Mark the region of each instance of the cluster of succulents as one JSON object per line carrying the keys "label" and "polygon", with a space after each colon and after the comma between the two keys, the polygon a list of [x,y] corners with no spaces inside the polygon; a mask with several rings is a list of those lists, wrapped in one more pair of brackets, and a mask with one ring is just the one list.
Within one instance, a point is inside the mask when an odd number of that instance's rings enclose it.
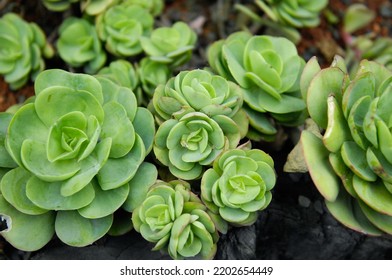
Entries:
{"label": "cluster of succulents", "polygon": [[53,54],[53,50],[50,45],[47,44],[45,34],[37,24],[33,23],[29,23],[16,14],[12,13],[9,13],[0,18],[0,42],[0,74],[4,76],[6,81],[12,89],[20,89],[31,78],[33,81],[36,77],[45,67],[44,57],[49,59]]}
{"label": "cluster of succulents", "polygon": [[238,84],[243,90],[245,106],[243,108],[246,112],[249,119],[250,127],[247,136],[253,140],[273,140],[277,132],[277,124],[288,126],[298,126],[304,119],[306,106],[301,96],[299,85],[299,79],[305,62],[299,55],[294,44],[285,38],[269,36],[268,35],[254,36],[246,32],[238,32],[231,35],[226,39],[215,42],[208,48],[208,61],[213,71],[225,78]]}

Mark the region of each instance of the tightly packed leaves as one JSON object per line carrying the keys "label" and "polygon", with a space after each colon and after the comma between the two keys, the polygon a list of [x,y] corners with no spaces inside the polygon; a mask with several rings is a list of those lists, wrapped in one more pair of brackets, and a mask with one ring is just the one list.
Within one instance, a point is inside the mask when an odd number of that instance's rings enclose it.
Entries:
{"label": "tightly packed leaves", "polygon": [[351,80],[342,59],[337,57],[331,67],[322,70],[315,59],[310,60],[305,68],[301,83],[304,94],[308,105],[309,115],[322,130],[322,135],[318,136],[308,131],[303,132],[301,138],[304,154],[309,171],[315,184],[326,200],[327,207],[334,216],[345,225],[356,230],[376,236],[382,232],[392,234],[392,135],[391,128],[392,84],[392,72],[376,62],[362,60],[358,71]]}
{"label": "tightly packed leaves", "polygon": [[[130,191],[129,182],[136,174],[145,157],[151,149],[155,130],[153,117],[147,109],[137,107],[136,99],[131,90],[118,86],[104,78],[95,78],[86,74],[74,74],[56,69],[41,72],[35,83],[35,99],[19,108],[12,117],[6,116],[9,122],[5,143],[6,150],[18,166],[5,174],[1,181],[2,205],[0,212],[9,216],[14,220],[32,220],[18,227],[15,225],[5,238],[16,247],[25,250],[37,250],[48,242],[55,231],[62,241],[73,246],[86,246],[106,234],[112,225],[113,214],[127,199]],[[25,235],[30,227],[35,227],[47,234],[45,239],[28,239]]]}
{"label": "tightly packed leaves", "polygon": [[172,72],[169,65],[154,61],[147,57],[144,57],[140,62],[137,69],[140,79],[141,86],[149,101],[153,97],[155,90],[159,85],[165,85],[172,75]]}
{"label": "tightly packed leaves", "polygon": [[150,12],[153,16],[158,16],[163,11],[164,5],[164,0],[122,0],[124,3],[134,5],[139,5]]}
{"label": "tightly packed leaves", "polygon": [[84,72],[90,74],[96,73],[106,62],[106,54],[102,47],[96,31],[95,26],[85,19],[70,17],[65,20],[61,25],[59,29],[59,38],[57,42],[57,48],[61,58],[72,67],[80,67],[84,66]]}
{"label": "tightly packed leaves", "polygon": [[33,80],[45,67],[44,57],[50,58],[53,54],[53,49],[47,44],[45,35],[39,26],[34,23],[28,23],[14,13],[6,13],[0,20],[0,74],[4,76],[6,82],[10,85],[11,89],[18,89],[25,85],[29,78]]}
{"label": "tightly packed leaves", "polygon": [[190,111],[201,112],[210,116],[225,115],[232,118],[236,115],[242,106],[243,102],[242,90],[235,84],[226,80],[222,77],[217,75],[213,75],[207,71],[203,70],[192,70],[190,71],[182,71],[177,76],[170,79],[165,86],[159,86],[154,93],[152,101],[153,110],[160,122],[170,119],[177,114],[181,114],[185,111]]}
{"label": "tightly packed leaves", "polygon": [[189,27],[189,25],[183,22],[177,22],[171,27],[163,27],[155,29],[148,37],[142,37],[140,42],[145,53],[149,56],[151,60],[170,65],[170,67],[174,68],[184,64],[190,59],[197,39],[196,33]]}
{"label": "tightly packed leaves", "polygon": [[140,42],[140,38],[143,36],[148,36],[151,32],[154,20],[151,14],[145,9],[138,5],[126,5],[125,3],[113,6],[97,17],[96,24],[99,36],[101,40],[105,41],[105,48],[114,55],[121,57],[132,56],[142,53],[142,48]]}
{"label": "tightly packed leaves", "polygon": [[317,0],[319,1],[309,0],[256,0],[255,3],[271,18],[275,21],[282,23],[285,25],[295,27],[295,28],[312,27],[319,25],[320,21],[320,12],[328,5],[328,0]]}
{"label": "tightly packed leaves", "polygon": [[211,212],[211,214],[218,222],[221,218],[224,220],[217,223],[219,231],[226,233],[227,229],[226,222],[236,226],[245,226],[253,224],[257,218],[257,212],[266,208],[269,204],[272,198],[271,191],[274,186],[276,181],[276,177],[274,169],[274,163],[271,157],[264,152],[256,149],[244,150],[239,148],[233,150],[225,151],[214,163],[213,168],[207,170],[203,175],[201,183],[201,196],[203,201]]}
{"label": "tightly packed leaves", "polygon": [[161,124],[157,131],[154,144],[154,152],[157,158],[163,165],[168,166],[171,173],[178,178],[187,180],[196,179],[202,174],[203,166],[210,165],[219,155],[225,148],[234,148],[238,145],[240,138],[239,130],[235,122],[228,117],[223,115],[219,115],[211,118],[204,113],[196,112],[190,112],[176,119],[170,119]]}
{"label": "tightly packed leaves", "polygon": [[134,228],[147,240],[156,244],[153,250],[164,250],[168,252],[173,259],[193,258],[202,259],[212,259],[216,253],[218,236],[214,223],[206,212],[206,208],[197,196],[190,191],[190,185],[183,181],[172,181],[168,183],[159,181],[150,188],[147,194],[146,198],[139,207],[134,210],[132,217]]}
{"label": "tightly packed leaves", "polygon": [[208,51],[208,60],[212,69],[220,75],[240,85],[244,92],[245,109],[248,115],[251,128],[247,136],[252,140],[269,139],[273,138],[277,131],[275,125],[271,122],[270,117],[279,123],[292,126],[297,125],[303,121],[305,105],[301,97],[299,89],[299,79],[303,68],[304,62],[297,52],[295,45],[285,38],[266,36],[253,36],[245,32],[238,32],[231,35],[225,40],[221,40],[212,44]]}

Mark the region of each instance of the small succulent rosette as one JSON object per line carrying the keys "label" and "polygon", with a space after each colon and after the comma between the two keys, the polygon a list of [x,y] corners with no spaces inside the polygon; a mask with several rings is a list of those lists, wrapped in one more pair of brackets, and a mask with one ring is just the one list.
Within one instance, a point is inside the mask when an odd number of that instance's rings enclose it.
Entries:
{"label": "small succulent rosette", "polygon": [[152,30],[154,21],[153,17],[148,10],[145,9],[138,5],[128,5],[125,3],[122,4],[114,5],[96,17],[96,26],[98,33],[100,39],[104,41],[106,50],[112,54],[119,57],[128,57],[140,54],[142,50],[140,39],[143,36],[148,36]]}
{"label": "small succulent rosette", "polygon": [[160,85],[165,85],[172,76],[172,71],[168,65],[158,62],[154,61],[147,57],[144,57],[140,62],[137,68],[138,73],[140,78],[141,87],[147,98],[145,99],[151,100],[157,87]]}
{"label": "small succulent rosette", "polygon": [[212,217],[219,231],[225,234],[228,229],[228,225],[239,226],[247,226],[253,224],[257,219],[257,213],[267,207],[271,201],[272,197],[271,191],[275,185],[276,181],[276,177],[273,160],[269,155],[262,151],[257,149],[249,149],[237,148],[225,152],[214,162],[213,167],[207,170],[203,175],[201,182],[201,198],[208,208],[210,216]]}
{"label": "small succulent rosette", "polygon": [[260,36],[254,36],[246,32],[235,32],[226,39],[215,42],[208,48],[208,61],[213,71],[229,80],[238,84],[243,90],[245,103],[244,107],[249,119],[250,127],[247,137],[253,140],[262,140],[273,141],[277,132],[276,123],[287,126],[297,126],[303,122],[306,110],[299,89],[299,78],[305,63],[298,54],[295,45],[285,38],[264,35]]}
{"label": "small succulent rosette", "polygon": [[154,94],[150,108],[156,117],[158,124],[162,122],[185,112],[201,112],[211,117],[218,115],[224,115],[229,117],[236,121],[241,129],[242,137],[246,135],[248,124],[248,120],[242,109],[243,101],[243,91],[235,84],[218,75],[214,75],[209,72],[204,70],[197,69],[189,71],[181,71],[177,76],[172,78],[164,85],[158,87]]}
{"label": "small succulent rosette", "polygon": [[60,57],[68,64],[73,67],[83,67],[84,72],[90,74],[94,74],[101,68],[102,68],[106,61],[106,52],[103,50],[94,25],[87,20],[82,18],[69,17],[63,22],[59,28],[59,38],[56,44]]}
{"label": "small succulent rosette", "polygon": [[[146,108],[137,107],[136,99],[131,90],[116,85],[107,79],[94,77],[86,74],[74,74],[62,70],[55,69],[42,72],[37,78],[35,84],[35,98],[19,108],[12,116],[6,113],[2,116],[8,124],[4,145],[0,143],[2,155],[6,151],[18,167],[9,162],[1,167],[11,168],[1,179],[0,214],[7,217],[13,224],[7,232],[2,233],[3,237],[16,248],[28,251],[38,250],[48,242],[55,233],[65,243],[72,246],[86,246],[97,240],[109,231],[113,222],[113,213],[127,201],[132,205],[131,193],[136,193],[130,186],[130,182],[140,170],[147,170],[145,174],[154,174],[154,165],[142,168],[145,157],[151,149],[155,131],[154,118]],[[151,179],[139,175],[133,186],[143,185],[140,178]]]}
{"label": "small succulent rosette", "polygon": [[177,22],[171,27],[161,27],[152,31],[150,35],[141,38],[141,45],[144,51],[149,57],[151,60],[170,65],[170,67],[174,68],[182,65],[189,61],[192,55],[192,51],[195,47],[197,39],[197,35],[189,26],[189,25],[183,22]]}
{"label": "small succulent rosette", "polygon": [[206,207],[196,195],[191,192],[189,183],[179,180],[167,182],[157,181],[149,190],[144,201],[133,212],[132,219],[135,230],[139,232],[147,240],[156,244],[153,250],[161,250],[168,253],[174,259],[194,258],[199,259],[212,259],[215,255],[217,249],[218,233],[212,220],[206,211]]}
{"label": "small succulent rosette", "polygon": [[256,5],[264,11],[271,19],[275,21],[283,24],[289,26],[297,28],[312,27],[318,26],[320,22],[320,14],[323,9],[327,6],[329,0],[320,0],[316,1],[312,0],[255,0]]}
{"label": "small succulent rosette", "polygon": [[44,58],[50,58],[53,54],[53,48],[47,43],[45,35],[39,26],[34,23],[28,23],[18,15],[13,13],[8,13],[0,18],[0,75],[4,76],[5,80],[13,90],[18,89],[25,85],[30,78],[34,80],[39,73],[45,68],[45,63]]}
{"label": "small succulent rosette", "polygon": [[311,59],[305,68],[301,82],[302,87],[308,107],[309,114],[312,119],[320,128],[320,133],[314,133],[304,130],[301,136],[301,142],[306,163],[314,183],[326,201],[327,209],[343,224],[355,230],[372,235],[378,235],[384,232],[392,235],[392,135],[391,131],[392,81],[392,72],[380,64],[365,60],[360,63],[358,72],[351,78],[348,74],[342,58],[337,57],[330,67],[321,70],[315,58]]}
{"label": "small succulent rosette", "polygon": [[[48,10],[56,12],[61,12],[66,10],[69,9],[73,2],[74,3],[81,1],[79,0],[41,0],[43,4]],[[91,0],[93,1],[95,0]]]}
{"label": "small succulent rosette", "polygon": [[191,112],[178,117],[178,119],[170,119],[161,124],[157,131],[153,147],[156,158],[164,165],[168,167],[171,173],[178,178],[186,180],[192,180],[200,177],[205,166],[211,165],[216,158],[226,149],[236,147],[240,140],[240,133],[237,124],[227,116],[219,115],[212,117],[200,112]]}

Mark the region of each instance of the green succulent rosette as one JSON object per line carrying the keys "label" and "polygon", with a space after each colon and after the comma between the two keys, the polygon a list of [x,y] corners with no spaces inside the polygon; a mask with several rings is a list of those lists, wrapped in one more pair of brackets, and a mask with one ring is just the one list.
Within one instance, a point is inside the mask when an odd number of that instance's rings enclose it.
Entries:
{"label": "green succulent rosette", "polygon": [[221,115],[210,117],[203,113],[199,112],[192,112],[178,117],[178,119],[173,118],[162,123],[158,128],[154,142],[154,152],[156,157],[163,165],[168,166],[171,173],[178,178],[186,180],[190,180],[198,178],[202,174],[203,166],[211,165],[223,150],[229,148],[235,148],[238,144],[240,140],[240,134],[239,129],[235,122],[227,116]]}
{"label": "green succulent rosette", "polygon": [[133,212],[132,219],[135,230],[139,232],[147,240],[156,244],[153,250],[162,250],[168,253],[174,259],[194,258],[199,259],[212,259],[216,253],[217,247],[218,235],[213,222],[207,213],[206,208],[195,194],[191,192],[189,184],[183,181],[172,181],[167,183],[162,181],[157,181],[149,190],[145,199]]}
{"label": "green succulent rosette", "polygon": [[141,45],[145,53],[149,56],[151,60],[171,65],[170,67],[174,68],[182,65],[189,61],[192,55],[192,51],[195,47],[197,36],[195,32],[189,27],[189,25],[183,22],[177,22],[171,27],[161,27],[153,30],[150,35],[141,38]]}
{"label": "green succulent rosette", "polygon": [[281,23],[285,25],[297,28],[312,27],[318,26],[320,22],[320,14],[322,10],[326,7],[329,1],[327,0],[319,0],[317,1],[311,0],[255,0],[255,3],[273,20]]}
{"label": "green succulent rosette", "polygon": [[63,22],[59,28],[59,38],[57,41],[57,47],[60,57],[68,64],[73,67],[83,67],[84,72],[90,74],[94,74],[101,68],[102,68],[106,61],[106,54],[102,47],[96,31],[95,26],[85,19],[81,18],[69,17]]}
{"label": "green succulent rosette", "polygon": [[30,78],[34,80],[37,75],[45,68],[45,62],[43,58],[48,58],[53,56],[53,49],[47,44],[45,35],[39,26],[34,23],[29,23],[16,14],[12,13],[8,13],[0,18],[0,75],[4,76],[5,80],[13,90],[18,89],[25,85]]}
{"label": "green succulent rosette", "polygon": [[126,57],[138,55],[143,51],[140,42],[140,38],[143,36],[148,36],[152,30],[154,21],[152,15],[145,9],[138,5],[132,5],[120,4],[111,7],[96,17],[96,26],[98,33],[100,39],[104,41],[106,50],[112,54],[119,57]]}
{"label": "green succulent rosette", "polygon": [[159,85],[165,85],[172,75],[172,72],[169,65],[154,61],[147,57],[144,57],[140,62],[137,69],[140,79],[141,87],[143,90],[149,101],[153,97],[155,90]]}
{"label": "green succulent rosette", "polygon": [[244,108],[249,118],[250,128],[247,136],[253,140],[273,140],[277,132],[276,123],[287,126],[297,126],[303,122],[305,114],[305,104],[301,97],[299,86],[299,79],[305,62],[298,54],[295,45],[285,38],[268,36],[254,36],[246,32],[235,32],[226,39],[215,42],[208,48],[208,60],[211,67],[215,72],[229,80],[237,83],[243,90],[245,103]]}
{"label": "green succulent rosette", "polygon": [[227,223],[236,226],[247,226],[253,224],[257,219],[257,213],[267,207],[271,201],[272,197],[271,191],[276,183],[276,178],[273,159],[269,155],[262,151],[257,149],[243,149],[239,148],[224,152],[214,163],[212,168],[208,169],[203,175],[201,182],[201,198],[208,208],[217,225],[218,230],[223,233],[227,233]]}
{"label": "green succulent rosette", "polygon": [[57,12],[61,12],[66,10],[69,9],[73,2],[74,3],[81,1],[79,0],[42,0],[43,5],[49,10],[52,11]]}
{"label": "green succulent rosette", "polygon": [[[65,243],[74,246],[85,246],[95,241],[110,230],[113,220],[113,213],[123,205],[129,198],[131,191],[130,182],[142,168],[144,159],[151,149],[155,131],[153,116],[148,110],[137,106],[136,99],[131,90],[116,85],[107,79],[94,77],[86,74],[73,74],[62,70],[54,69],[42,72],[37,78],[35,84],[35,98],[18,109],[12,117],[5,115],[8,126],[5,141],[5,147],[11,158],[19,167],[10,170],[2,178],[1,183],[0,214],[9,216],[13,223],[11,230],[3,235],[14,247],[29,251],[38,250],[50,240],[54,233]],[[12,163],[6,167],[14,167]]]}
{"label": "green succulent rosette", "polygon": [[316,186],[325,199],[327,207],[336,218],[345,225],[355,230],[372,235],[378,235],[384,232],[392,235],[392,135],[390,126],[391,114],[392,72],[376,62],[364,60],[360,63],[358,72],[351,78],[348,74],[343,59],[337,57],[331,66],[322,70],[315,59],[310,60],[305,68],[301,81],[302,90],[307,101],[309,114],[313,121],[319,126],[321,131],[320,135],[307,131],[302,132],[301,142],[305,159],[311,176]]}
{"label": "green succulent rosette", "polygon": [[214,75],[207,71],[198,69],[197,70],[185,71],[180,72],[177,76],[172,78],[164,85],[159,86],[154,93],[150,107],[159,123],[169,119],[178,114],[182,114],[185,112],[201,112],[211,117],[219,115],[224,115],[234,119],[241,129],[241,138],[245,136],[248,128],[248,120],[242,109],[243,99],[242,90],[235,84],[218,75]]}

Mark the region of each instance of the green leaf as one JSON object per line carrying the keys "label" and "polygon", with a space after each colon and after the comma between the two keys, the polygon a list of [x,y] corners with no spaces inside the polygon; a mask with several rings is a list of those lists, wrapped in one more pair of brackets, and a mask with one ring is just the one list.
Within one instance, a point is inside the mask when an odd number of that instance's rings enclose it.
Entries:
{"label": "green leaf", "polygon": [[374,74],[370,72],[366,72],[356,76],[354,80],[352,81],[344,92],[342,102],[342,108],[345,116],[348,117],[353,106],[359,99],[365,96],[369,96],[374,99],[376,82]]}
{"label": "green leaf", "polygon": [[359,206],[356,201],[354,201],[346,192],[342,191],[334,202],[326,201],[326,205],[331,214],[339,221],[347,227],[365,234],[374,235],[380,235],[380,231],[373,226],[369,226],[369,222],[363,219],[364,213],[355,215],[354,208]]}
{"label": "green leaf", "polygon": [[104,121],[102,127],[101,138],[112,138],[112,144],[110,152],[110,158],[119,158],[125,156],[132,148],[134,144],[135,140],[135,132],[132,123],[128,118],[125,110],[123,106],[116,102],[110,101],[103,106],[104,111],[105,115]]}
{"label": "green leaf", "polygon": [[368,165],[366,157],[366,151],[362,150],[356,143],[351,141],[347,141],[342,145],[341,152],[342,158],[346,165],[358,176],[364,180],[369,181],[376,181],[377,177],[376,175]]}
{"label": "green leaf", "polygon": [[5,141],[8,128],[9,125],[13,116],[12,114],[4,112],[5,113],[0,113],[0,166],[6,168],[14,168],[18,166],[11,156],[7,151],[5,147]]}
{"label": "green leaf", "polygon": [[133,121],[133,125],[136,133],[140,136],[143,141],[146,150],[146,154],[149,154],[152,149],[154,139],[155,131],[155,124],[153,116],[147,109],[140,107],[139,107],[136,113],[135,117]]}
{"label": "green leaf", "polygon": [[14,247],[24,251],[37,251],[47,244],[52,238],[54,234],[54,230],[55,212],[51,211],[40,215],[29,215],[21,213],[13,207],[0,195],[0,215],[9,219],[8,230],[2,232],[1,234],[7,242],[8,242]]}
{"label": "green leaf", "polygon": [[308,89],[312,80],[317,73],[321,71],[321,68],[317,60],[317,59],[316,55],[307,62],[301,75],[300,82],[300,89],[304,102],[307,103],[307,97]]}
{"label": "green leaf", "polygon": [[26,194],[26,188],[27,181],[33,176],[29,172],[20,167],[19,167],[9,171],[9,172],[5,174],[1,181],[1,193],[5,199],[19,211],[25,214],[30,215],[39,215],[48,212],[44,207],[44,209],[38,206],[31,201]]}
{"label": "green leaf", "polygon": [[334,96],[329,96],[327,101],[328,103],[328,124],[325,132],[323,138],[323,142],[326,148],[331,152],[338,152],[345,141],[351,139],[351,134],[350,136],[349,130],[347,126],[347,122],[344,118],[343,113],[341,110],[339,105],[336,100]]}
{"label": "green leaf", "polygon": [[60,211],[57,215],[55,225],[55,230],[57,235],[61,241],[68,245],[76,247],[83,247],[91,244],[99,239],[105,235],[109,230],[112,224],[113,220],[113,214],[102,218],[96,219],[87,219],[83,217],[76,211]]}
{"label": "green leaf", "polygon": [[353,183],[354,188],[359,197],[369,206],[380,213],[392,216],[392,195],[385,187],[381,180],[374,182],[368,182],[362,179],[357,176],[354,176]]}
{"label": "green leaf", "polygon": [[31,177],[28,181],[26,187],[26,193],[28,198],[36,205],[45,209],[60,211],[61,210],[73,210],[78,209],[87,205],[91,203],[94,198],[95,194],[94,189],[90,183],[80,191],[70,196],[65,196],[61,195],[61,190],[62,182],[53,182],[51,183],[43,181],[36,177]]}
{"label": "green leaf", "polygon": [[328,160],[329,152],[324,146],[321,139],[320,139],[312,133],[307,131],[303,131],[300,140],[302,144],[304,154],[306,163],[308,167],[312,179],[320,193],[329,201],[334,201],[338,195],[339,191],[340,182]]}
{"label": "green leaf", "polygon": [[226,207],[223,207],[219,208],[219,213],[223,219],[231,223],[240,223],[247,219],[249,216],[250,215],[249,212],[247,212],[241,209],[238,209]]}
{"label": "green leaf", "polygon": [[374,210],[361,201],[359,201],[360,206],[363,212],[370,221],[377,227],[383,231],[389,234],[392,234],[392,216],[382,214]]}
{"label": "green leaf", "polygon": [[8,128],[8,134],[6,137],[6,149],[10,154],[13,159],[17,162],[19,166],[23,166],[21,156],[21,151],[23,142],[27,139],[34,139],[37,141],[44,143],[47,141],[48,133],[48,129],[41,121],[36,113],[35,109],[34,104],[30,103],[25,105],[24,105],[16,112],[11,121]]}
{"label": "green leaf", "polygon": [[125,184],[131,180],[136,173],[140,165],[143,161],[145,157],[145,150],[143,142],[140,136],[136,135],[135,143],[132,149],[128,154],[123,157],[119,158],[109,158],[103,167],[99,171],[97,175],[98,180],[100,185],[103,190],[108,190],[116,188],[121,186]]}
{"label": "green leaf", "polygon": [[371,23],[374,19],[376,15],[375,12],[363,4],[357,3],[356,3],[349,6],[344,15],[343,22],[343,28],[345,32],[349,33],[353,33],[366,26]]}
{"label": "green leaf", "polygon": [[133,178],[129,181],[129,185],[130,189],[129,194],[125,202],[122,207],[127,211],[130,212],[134,211],[135,208],[142,204],[147,195],[148,190],[156,181],[158,176],[158,172],[156,166],[152,164],[147,162],[143,162],[140,166],[137,172]]}
{"label": "green leaf", "polygon": [[328,115],[327,102],[328,96],[333,94],[336,99],[338,104],[342,103],[341,102],[342,96],[342,87],[345,76],[345,73],[341,69],[333,67],[334,68],[330,68],[324,69],[317,73],[310,83],[307,94],[307,106],[309,114],[314,121],[321,127],[325,129],[327,127]]}
{"label": "green leaf", "polygon": [[[84,91],[89,93],[93,95],[100,104],[104,103],[103,102],[102,90],[101,86],[95,77],[85,74],[77,74],[58,69],[51,69],[42,72],[37,78],[34,84],[35,93],[37,96],[47,88],[56,87],[60,85],[69,89],[70,92],[77,91]],[[71,107],[70,108],[75,109]]]}
{"label": "green leaf", "polygon": [[109,215],[114,213],[118,209],[120,208],[127,198],[129,193],[129,185],[127,184],[112,190],[102,190],[96,181],[97,180],[93,180],[92,183],[95,192],[95,196],[92,202],[86,206],[82,208],[78,209],[79,214],[84,217],[89,219],[93,219],[102,218]]}

